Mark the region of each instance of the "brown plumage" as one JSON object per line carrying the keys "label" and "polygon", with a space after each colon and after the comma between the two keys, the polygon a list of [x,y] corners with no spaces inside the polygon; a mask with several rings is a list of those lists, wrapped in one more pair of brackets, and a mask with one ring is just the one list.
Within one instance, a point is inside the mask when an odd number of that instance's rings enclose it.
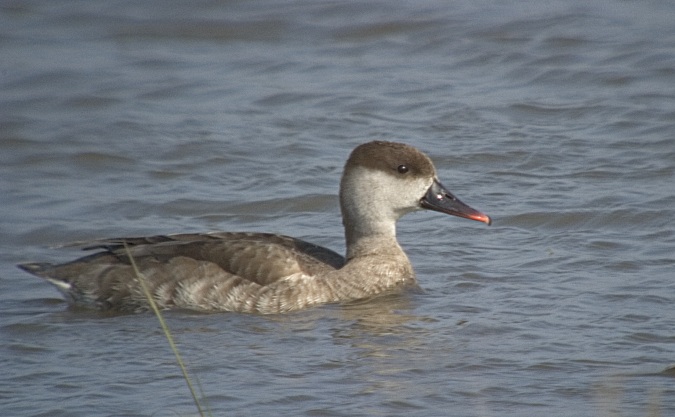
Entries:
{"label": "brown plumage", "polygon": [[33,263],[18,265],[24,270],[49,280],[75,304],[122,311],[141,311],[149,307],[129,258],[130,253],[161,309],[175,307],[204,311],[228,311],[266,313],[280,313],[319,304],[356,300],[391,292],[417,284],[411,264],[396,240],[395,223],[403,214],[425,208],[489,223],[489,217],[461,203],[439,183],[431,160],[413,147],[402,144],[376,141],[361,145],[353,151],[345,166],[340,189],[340,199],[347,242],[347,259],[330,250],[292,237],[259,233],[224,233],[192,234],[112,239],[93,242],[87,249],[99,249],[97,253],[60,265]]}

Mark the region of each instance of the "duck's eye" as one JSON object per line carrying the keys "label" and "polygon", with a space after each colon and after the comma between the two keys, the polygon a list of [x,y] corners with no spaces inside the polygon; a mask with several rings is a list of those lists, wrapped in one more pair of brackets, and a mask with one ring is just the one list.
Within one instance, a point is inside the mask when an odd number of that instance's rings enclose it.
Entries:
{"label": "duck's eye", "polygon": [[409,171],[409,167],[406,165],[400,165],[397,167],[397,171],[401,174],[404,174],[408,172]]}

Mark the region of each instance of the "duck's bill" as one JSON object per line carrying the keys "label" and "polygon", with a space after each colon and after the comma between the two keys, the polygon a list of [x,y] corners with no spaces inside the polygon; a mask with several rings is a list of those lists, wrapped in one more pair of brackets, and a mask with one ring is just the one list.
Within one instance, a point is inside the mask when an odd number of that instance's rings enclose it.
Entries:
{"label": "duck's bill", "polygon": [[485,223],[489,226],[492,222],[491,218],[485,214],[472,208],[461,201],[451,193],[435,179],[433,183],[420,203],[423,208],[440,212]]}

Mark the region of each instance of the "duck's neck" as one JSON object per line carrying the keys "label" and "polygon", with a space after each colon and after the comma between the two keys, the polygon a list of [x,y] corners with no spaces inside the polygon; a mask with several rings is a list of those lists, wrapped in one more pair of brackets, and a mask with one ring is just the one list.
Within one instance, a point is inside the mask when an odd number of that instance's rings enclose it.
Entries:
{"label": "duck's neck", "polygon": [[361,256],[366,256],[375,253],[387,253],[393,250],[397,252],[402,251],[396,239],[396,227],[394,222],[367,222],[366,224],[350,223],[345,219],[345,232],[347,252],[346,259],[349,260]]}
{"label": "duck's neck", "polygon": [[376,255],[388,256],[393,255],[400,256],[403,252],[397,241],[396,232],[396,224],[397,216],[382,205],[378,205],[375,201],[370,201],[364,204],[364,199],[360,200],[358,204],[351,204],[348,198],[342,205],[343,222],[345,229],[345,234],[347,251],[346,256],[347,261],[360,257]]}
{"label": "duck's neck", "polygon": [[359,257],[377,254],[395,254],[399,255],[402,251],[396,240],[396,222],[401,215],[388,200],[388,193],[381,190],[382,184],[388,179],[386,175],[371,171],[364,168],[353,167],[346,169],[341,182],[340,193],[340,202],[345,232],[347,251],[346,257],[347,261]]}

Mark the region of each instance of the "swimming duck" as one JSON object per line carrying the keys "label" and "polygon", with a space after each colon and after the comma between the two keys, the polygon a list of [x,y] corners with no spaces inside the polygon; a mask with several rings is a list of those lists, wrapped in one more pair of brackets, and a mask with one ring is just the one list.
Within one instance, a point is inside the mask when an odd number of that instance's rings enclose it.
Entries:
{"label": "swimming duck", "polygon": [[401,216],[414,211],[426,209],[491,224],[491,218],[461,202],[440,183],[431,159],[412,146],[394,142],[375,141],[360,145],[353,150],[344,167],[339,194],[346,239],[346,256],[302,240],[277,234],[220,232],[199,234],[182,234],[101,240],[86,248],[100,251],[65,264],[29,263],[18,265],[25,271],[46,279],[57,287],[71,303],[106,310],[133,312],[148,310],[149,304],[128,257],[132,257],[160,308],[181,308],[207,312],[226,311],[269,314],[286,312],[326,303],[347,302],[399,291],[417,284],[411,263],[396,239],[396,222]]}

